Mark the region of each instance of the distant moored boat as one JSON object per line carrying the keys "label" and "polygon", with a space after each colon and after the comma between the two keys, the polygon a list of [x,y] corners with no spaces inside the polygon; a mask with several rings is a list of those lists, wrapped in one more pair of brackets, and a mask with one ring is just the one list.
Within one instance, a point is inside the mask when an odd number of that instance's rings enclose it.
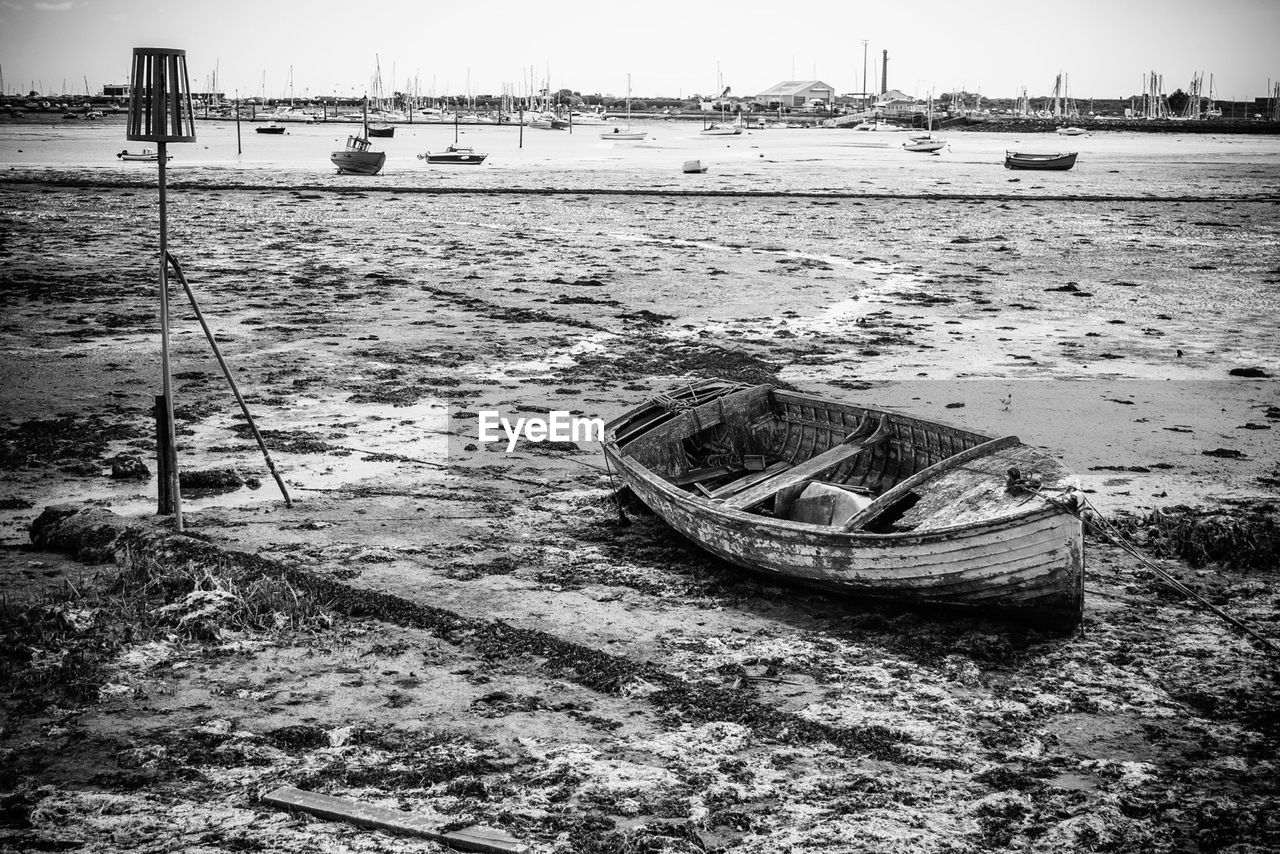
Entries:
{"label": "distant moored boat", "polygon": [[349,136],[344,150],[331,153],[331,160],[338,168],[340,174],[352,174],[375,175],[380,172],[385,162],[386,156],[385,152],[370,151],[370,140],[356,136]]}
{"label": "distant moored boat", "polygon": [[737,135],[742,133],[742,129],[740,126],[723,123],[713,123],[699,132],[702,135],[712,136],[721,135]]}
{"label": "distant moored boat", "polygon": [[599,138],[604,139],[642,141],[647,137],[647,132],[633,130],[631,126],[631,77],[628,73],[626,105],[626,115],[627,121],[625,129],[615,127],[610,131],[601,133]]}
{"label": "distant moored boat", "polygon": [[1057,171],[1063,171],[1071,169],[1074,165],[1078,152],[1043,154],[1006,151],[1005,167],[1011,169]]}
{"label": "distant moored boat", "polygon": [[932,95],[930,94],[927,110],[927,126],[925,134],[912,134],[907,142],[903,143],[903,150],[920,153],[935,153],[947,145],[946,140],[932,135],[932,116],[933,112],[932,101]]}
{"label": "distant moored boat", "polygon": [[[124,161],[145,162],[158,162],[159,158],[157,152],[151,149],[144,148],[141,153],[131,153],[127,150],[123,150],[117,154],[118,158]],[[166,162],[172,160],[172,155],[166,155]]]}
{"label": "distant moored boat", "polygon": [[364,103],[364,136],[349,135],[345,149],[331,153],[331,161],[338,169],[340,174],[378,175],[385,162],[386,156],[385,152],[371,151],[368,136],[367,111],[367,97]]}
{"label": "distant moored boat", "polygon": [[455,145],[450,145],[442,152],[428,152],[418,155],[419,159],[424,159],[429,164],[479,165],[488,157],[487,153],[476,153],[473,148]]}

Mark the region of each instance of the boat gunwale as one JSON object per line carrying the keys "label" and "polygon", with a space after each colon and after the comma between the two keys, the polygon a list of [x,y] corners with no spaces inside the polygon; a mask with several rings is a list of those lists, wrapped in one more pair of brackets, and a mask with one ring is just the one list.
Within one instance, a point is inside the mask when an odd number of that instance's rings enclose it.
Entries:
{"label": "boat gunwale", "polygon": [[964,536],[977,536],[987,533],[989,529],[1006,528],[1061,514],[1062,510],[1047,502],[1031,506],[1017,514],[919,530],[881,533],[862,531],[844,532],[837,526],[823,526],[780,519],[726,507],[710,499],[684,491],[633,459],[623,458],[612,441],[604,443],[613,452],[615,464],[626,467],[635,475],[677,503],[685,505],[692,511],[702,515],[747,522],[764,529],[827,536],[845,543],[866,542],[870,544],[954,539]]}
{"label": "boat gunwale", "polygon": [[[885,414],[904,423],[912,423],[945,428],[959,432],[973,435],[984,441],[989,441],[998,437],[994,435],[980,432],[946,420],[927,419],[890,409],[849,403],[841,405],[851,405],[871,413]],[[748,389],[769,386],[775,394],[787,399],[827,405],[840,402],[819,395],[779,388],[766,383],[755,386],[747,386]]]}
{"label": "boat gunwale", "polygon": [[[953,539],[967,535],[979,536],[991,530],[1023,524],[1063,513],[1062,509],[1046,501],[1029,506],[1024,510],[1014,514],[920,530],[881,533],[864,531],[842,531],[839,526],[823,526],[785,520],[727,507],[720,503],[682,489],[632,457],[624,455],[617,443],[616,429],[650,408],[653,403],[643,403],[606,423],[604,451],[618,466],[693,513],[751,524],[765,529],[831,537],[843,544],[863,542],[870,544]],[[781,389],[767,383],[753,386],[746,385],[722,395],[718,399],[767,387],[771,393],[795,402],[808,401],[829,406],[837,401],[811,394]],[[872,407],[858,406],[870,413],[880,413],[909,422],[956,430],[989,441],[992,437],[943,421],[922,418]],[[1045,454],[1043,450],[1022,444],[1036,453]],[[726,383],[730,381],[715,379],[707,383]],[[645,432],[660,426],[654,423]]]}

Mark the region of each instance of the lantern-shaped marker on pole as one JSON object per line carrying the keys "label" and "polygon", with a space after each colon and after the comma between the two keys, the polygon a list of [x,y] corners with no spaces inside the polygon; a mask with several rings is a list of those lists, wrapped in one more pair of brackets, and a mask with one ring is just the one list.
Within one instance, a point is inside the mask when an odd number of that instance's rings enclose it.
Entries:
{"label": "lantern-shaped marker on pole", "polygon": [[163,401],[157,412],[160,428],[158,432],[158,505],[160,514],[173,514],[177,531],[183,530],[176,449],[169,347],[169,307],[168,303],[166,177],[167,142],[192,142],[196,139],[185,50],[163,48],[134,48],[127,139],[156,142],[158,155],[159,214],[159,281]]}

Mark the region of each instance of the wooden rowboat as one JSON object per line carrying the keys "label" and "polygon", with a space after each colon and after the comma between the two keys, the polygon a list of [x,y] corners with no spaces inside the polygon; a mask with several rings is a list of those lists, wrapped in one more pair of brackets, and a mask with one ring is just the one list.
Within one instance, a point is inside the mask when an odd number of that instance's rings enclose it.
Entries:
{"label": "wooden rowboat", "polygon": [[706,550],[741,567],[859,596],[933,606],[958,606],[1001,615],[1051,619],[1059,627],[1078,624],[1083,608],[1083,525],[1068,501],[1050,501],[1015,484],[1008,470],[1017,468],[1023,484],[1039,482],[1039,491],[1051,496],[1070,487],[1071,473],[1055,459],[1012,436],[997,438],[894,412],[777,389],[714,380],[657,398],[606,424],[605,457],[639,499],[668,524]]}
{"label": "wooden rowboat", "polygon": [[1074,166],[1078,152],[1044,154],[1036,153],[1025,153],[1006,151],[1005,167],[1011,169],[1061,171],[1069,170]]}

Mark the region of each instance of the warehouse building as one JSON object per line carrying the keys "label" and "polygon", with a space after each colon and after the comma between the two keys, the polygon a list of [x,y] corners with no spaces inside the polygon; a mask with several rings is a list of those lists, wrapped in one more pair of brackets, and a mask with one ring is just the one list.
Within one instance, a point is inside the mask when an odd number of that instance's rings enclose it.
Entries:
{"label": "warehouse building", "polygon": [[754,103],[766,109],[789,108],[799,108],[818,103],[829,106],[834,102],[835,92],[833,87],[821,81],[815,80],[806,81],[784,81],[760,93],[753,99]]}

